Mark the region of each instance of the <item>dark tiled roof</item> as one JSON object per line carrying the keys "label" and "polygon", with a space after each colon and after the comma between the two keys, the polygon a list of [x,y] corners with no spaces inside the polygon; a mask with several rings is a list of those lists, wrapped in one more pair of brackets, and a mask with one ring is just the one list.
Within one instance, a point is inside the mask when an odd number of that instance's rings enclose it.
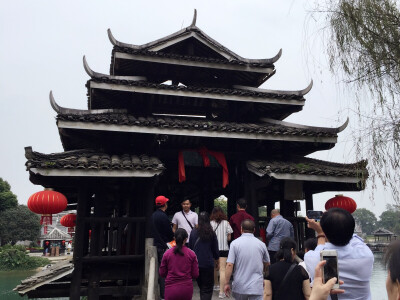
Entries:
{"label": "dark tiled roof", "polygon": [[28,160],[26,163],[27,171],[32,168],[47,169],[71,169],[104,170],[142,170],[161,171],[165,169],[164,165],[158,158],[145,155],[140,155],[140,156],[128,154],[118,155],[111,155],[92,150],[78,150],[49,154],[44,154],[32,151],[31,147],[26,147],[25,155]]}
{"label": "dark tiled roof", "polygon": [[106,77],[100,78],[93,78],[89,80],[86,86],[89,87],[89,84],[91,81],[99,83],[115,84],[129,86],[133,86],[151,88],[162,90],[185,91],[192,92],[216,94],[225,95],[240,96],[244,96],[262,98],[286,99],[287,100],[304,100],[304,97],[301,95],[285,94],[273,93],[264,93],[250,90],[217,88],[208,87],[192,86],[180,86],[160,84],[152,83],[144,81],[136,81],[115,79],[111,79]]}
{"label": "dark tiled roof", "polygon": [[285,174],[314,175],[340,177],[359,177],[364,179],[369,175],[366,169],[367,161],[362,161],[352,164],[345,164],[335,163],[304,157],[292,157],[287,160],[252,160],[247,162],[247,168],[254,173],[260,176],[268,175],[272,173]]}
{"label": "dark tiled roof", "polygon": [[296,136],[315,137],[337,137],[337,128],[315,129],[310,129],[290,127],[281,125],[261,123],[257,124],[253,123],[245,123],[227,122],[204,119],[196,118],[175,118],[162,116],[144,117],[136,117],[132,115],[120,113],[108,113],[104,114],[85,114],[81,115],[73,114],[58,114],[57,119],[62,121],[85,122],[133,126],[162,128],[169,129],[182,129],[213,132],[230,133],[256,134]]}
{"label": "dark tiled roof", "polygon": [[388,230],[383,228],[380,228],[372,232],[373,235],[394,235],[394,233]]}
{"label": "dark tiled roof", "polygon": [[254,67],[265,68],[269,67],[274,68],[274,65],[270,63],[251,63],[238,60],[234,60],[220,59],[204,57],[193,56],[183,55],[153,51],[143,50],[141,49],[139,50],[126,47],[114,46],[112,53],[112,64],[114,60],[114,56],[115,52],[128,53],[126,54],[142,55],[152,57],[159,57],[166,58],[177,59],[185,61],[190,61],[210,63],[214,63],[234,65],[242,65]]}

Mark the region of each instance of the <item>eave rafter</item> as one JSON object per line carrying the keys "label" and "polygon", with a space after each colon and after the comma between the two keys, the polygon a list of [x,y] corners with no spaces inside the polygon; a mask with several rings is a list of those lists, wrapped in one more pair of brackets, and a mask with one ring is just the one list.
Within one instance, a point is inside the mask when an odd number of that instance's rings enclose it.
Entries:
{"label": "eave rafter", "polygon": [[[178,87],[160,84],[143,84],[132,82],[125,84],[113,83],[112,81],[104,82],[89,81],[89,88],[91,89],[108,90],[126,92],[149,94],[154,94],[170,96],[184,97],[197,98],[212,99],[232,101],[251,102],[259,103],[282,104],[300,106],[304,106],[305,100],[303,99],[291,99],[294,97],[288,97],[285,100],[285,96],[292,96],[294,95],[276,94],[270,93],[271,98],[266,92],[260,92],[252,94],[249,91],[248,95],[237,95],[239,90],[234,89],[230,90],[217,88],[207,89],[209,88],[183,87],[185,86]],[[276,98],[271,97],[276,95]]]}
{"label": "eave rafter", "polygon": [[318,130],[304,126],[302,128],[288,127],[284,125],[244,123],[239,124],[234,122],[213,121],[205,119],[181,118],[164,117],[160,116],[148,117],[136,117],[126,114],[105,114],[94,116],[89,115],[76,117],[74,114],[68,115],[58,115],[57,122],[59,129],[91,130],[104,131],[134,133],[160,135],[184,136],[225,139],[258,140],[267,140],[286,141],[333,144],[337,142],[337,133],[329,128],[322,128]]}
{"label": "eave rafter", "polygon": [[25,155],[28,161],[26,163],[27,170],[33,174],[48,177],[152,177],[160,174],[164,171],[165,167],[157,158],[144,155],[139,156],[131,154],[117,155],[112,155],[92,150],[74,150],[61,153],[43,154],[32,150],[32,147],[25,147]]}

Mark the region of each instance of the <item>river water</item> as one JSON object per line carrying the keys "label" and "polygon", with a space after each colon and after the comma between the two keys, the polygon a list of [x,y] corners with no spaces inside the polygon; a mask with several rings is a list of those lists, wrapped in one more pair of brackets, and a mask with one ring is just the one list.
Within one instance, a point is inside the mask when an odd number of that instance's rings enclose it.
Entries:
{"label": "river water", "polygon": [[[20,300],[27,299],[27,297],[21,298],[16,292],[12,291],[21,281],[27,277],[33,275],[36,271],[11,271],[7,272],[0,272],[0,300]],[[387,273],[383,264],[382,258],[382,254],[375,254],[375,259],[371,281],[371,288],[372,300],[387,300],[385,284]],[[57,298],[60,299],[68,299],[66,298]]]}

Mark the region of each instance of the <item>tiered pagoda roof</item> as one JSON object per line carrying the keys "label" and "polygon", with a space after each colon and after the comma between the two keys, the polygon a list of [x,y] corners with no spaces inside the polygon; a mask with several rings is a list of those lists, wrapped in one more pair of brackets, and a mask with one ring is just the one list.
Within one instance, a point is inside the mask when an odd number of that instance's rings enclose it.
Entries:
{"label": "tiered pagoda roof", "polygon": [[[281,50],[274,57],[266,59],[249,59],[239,56],[210,37],[196,27],[196,12],[191,25],[168,36],[143,45],[133,45],[118,41],[108,29],[108,35],[113,46],[110,75],[99,73],[92,70],[84,57],[83,62],[84,68],[90,77],[86,85],[88,92],[88,110],[69,109],[58,106],[51,92],[50,102],[57,114],[57,124],[65,154],[37,155],[39,168],[56,175],[55,169],[71,173],[75,168],[86,174],[103,174],[104,168],[94,157],[101,159],[108,156],[110,174],[124,171],[144,175],[143,170],[138,170],[132,159],[139,162],[142,157],[158,157],[150,169],[154,176],[171,166],[165,160],[177,159],[177,152],[183,149],[206,147],[215,151],[221,151],[230,159],[241,159],[247,162],[248,169],[258,175],[274,177],[278,172],[259,171],[269,169],[269,165],[290,166],[298,163],[290,161],[288,157],[301,157],[317,151],[331,149],[336,144],[339,133],[347,127],[348,120],[339,128],[314,127],[281,121],[289,115],[302,109],[305,103],[305,96],[312,88],[312,81],[305,89],[298,91],[283,91],[260,88],[258,87],[276,72],[274,64],[281,56]],[[335,176],[339,183],[348,180],[352,183],[364,181],[358,172]],[[309,161],[305,163],[327,172],[319,180],[329,173],[332,165],[322,161]],[[63,164],[67,161],[86,160],[93,165],[76,167],[80,164]],[[54,162],[54,168],[45,167],[40,160]],[[38,168],[33,166],[34,158],[29,158],[28,167],[31,171]],[[81,151],[79,159],[72,151],[79,149],[90,149]],[[353,170],[353,165],[341,165],[342,169]],[[123,162],[121,167],[115,167],[112,162]],[[362,173],[366,174],[365,165],[360,164]],[[64,160],[63,155],[73,158]],[[142,152],[147,156],[137,156]]]}

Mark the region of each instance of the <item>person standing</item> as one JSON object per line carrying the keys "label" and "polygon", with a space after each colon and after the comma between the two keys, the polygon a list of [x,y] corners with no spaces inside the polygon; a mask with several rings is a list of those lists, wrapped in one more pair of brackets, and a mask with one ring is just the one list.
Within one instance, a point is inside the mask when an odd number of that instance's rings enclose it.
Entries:
{"label": "person standing", "polygon": [[193,286],[192,279],[196,279],[199,275],[199,269],[196,254],[191,250],[185,246],[188,238],[187,232],[184,229],[180,228],[175,231],[174,237],[175,235],[176,246],[166,251],[163,256],[159,270],[159,275],[166,278],[165,281],[165,300],[188,300],[192,299],[193,293]]}
{"label": "person standing", "polygon": [[231,243],[226,266],[224,294],[229,296],[231,288],[229,283],[232,273],[234,274],[234,279],[232,285],[232,294],[236,300],[263,300],[263,269],[269,265],[270,260],[265,243],[254,237],[255,225],[254,221],[247,219],[242,222],[241,229],[242,235]]}
{"label": "person standing", "polygon": [[191,202],[189,199],[185,198],[184,199],[181,203],[182,209],[181,211],[175,213],[172,220],[173,226],[173,231],[175,232],[178,228],[182,228],[185,229],[188,234],[189,237],[192,230],[192,229],[196,227],[198,223],[198,214],[190,210],[191,206]]}
{"label": "person standing", "polygon": [[233,239],[231,240],[234,240],[241,236],[241,224],[245,219],[249,219],[253,221],[254,221],[254,219],[251,215],[246,212],[247,205],[247,201],[243,198],[240,198],[237,202],[237,213],[231,216],[229,222],[233,230]]}
{"label": "person standing", "polygon": [[339,299],[352,300],[371,300],[370,283],[373,267],[374,257],[372,252],[362,239],[354,233],[355,221],[352,215],[347,211],[340,208],[331,208],[322,215],[320,222],[316,222],[315,220],[306,218],[309,228],[315,230],[317,235],[318,245],[315,249],[307,252],[304,257],[307,269],[310,273],[313,282],[315,278],[315,269],[320,261],[320,252],[323,250],[336,250],[338,259],[339,278],[344,281],[342,288],[346,291],[338,297]]}
{"label": "person standing", "polygon": [[196,253],[199,265],[199,276],[197,280],[200,291],[200,300],[210,300],[212,299],[214,280],[214,270],[215,260],[219,259],[218,243],[216,235],[211,226],[209,216],[207,212],[200,212],[198,221],[198,227],[192,230],[189,240],[189,247]]}
{"label": "person standing", "polygon": [[277,254],[278,261],[269,267],[269,273],[265,281],[265,300],[288,300],[309,299],[311,291],[309,277],[305,269],[295,263],[297,243],[291,238],[287,237],[281,240],[280,244],[280,248]]}
{"label": "person standing", "polygon": [[275,255],[279,249],[281,240],[286,237],[290,237],[290,238],[294,239],[294,234],[293,225],[287,220],[282,217],[280,213],[279,209],[273,209],[271,212],[271,219],[267,227],[266,232],[266,238],[268,242],[269,240],[268,246],[268,250],[271,261],[271,264],[276,262]]}
{"label": "person standing", "polygon": [[[154,241],[154,245],[157,249],[158,260],[159,268],[161,263],[164,252],[168,249],[167,243],[173,240],[174,236],[168,217],[165,212],[167,208],[167,202],[170,200],[164,196],[160,195],[155,198],[156,209],[153,213],[151,219],[152,229]],[[164,299],[165,281],[166,280],[162,277],[160,275],[158,280],[160,289],[160,295],[161,299]]]}
{"label": "person standing", "polygon": [[[213,209],[210,219],[212,227],[217,236],[219,252],[219,261],[217,265],[220,268],[216,268],[214,272],[214,290],[219,289],[219,298],[225,298],[223,291],[225,280],[225,271],[227,258],[229,250],[228,241],[232,240],[231,239],[231,235],[233,231],[228,221],[227,222],[227,217],[221,207],[217,206]],[[218,281],[218,272],[219,274],[219,286],[217,285]]]}

